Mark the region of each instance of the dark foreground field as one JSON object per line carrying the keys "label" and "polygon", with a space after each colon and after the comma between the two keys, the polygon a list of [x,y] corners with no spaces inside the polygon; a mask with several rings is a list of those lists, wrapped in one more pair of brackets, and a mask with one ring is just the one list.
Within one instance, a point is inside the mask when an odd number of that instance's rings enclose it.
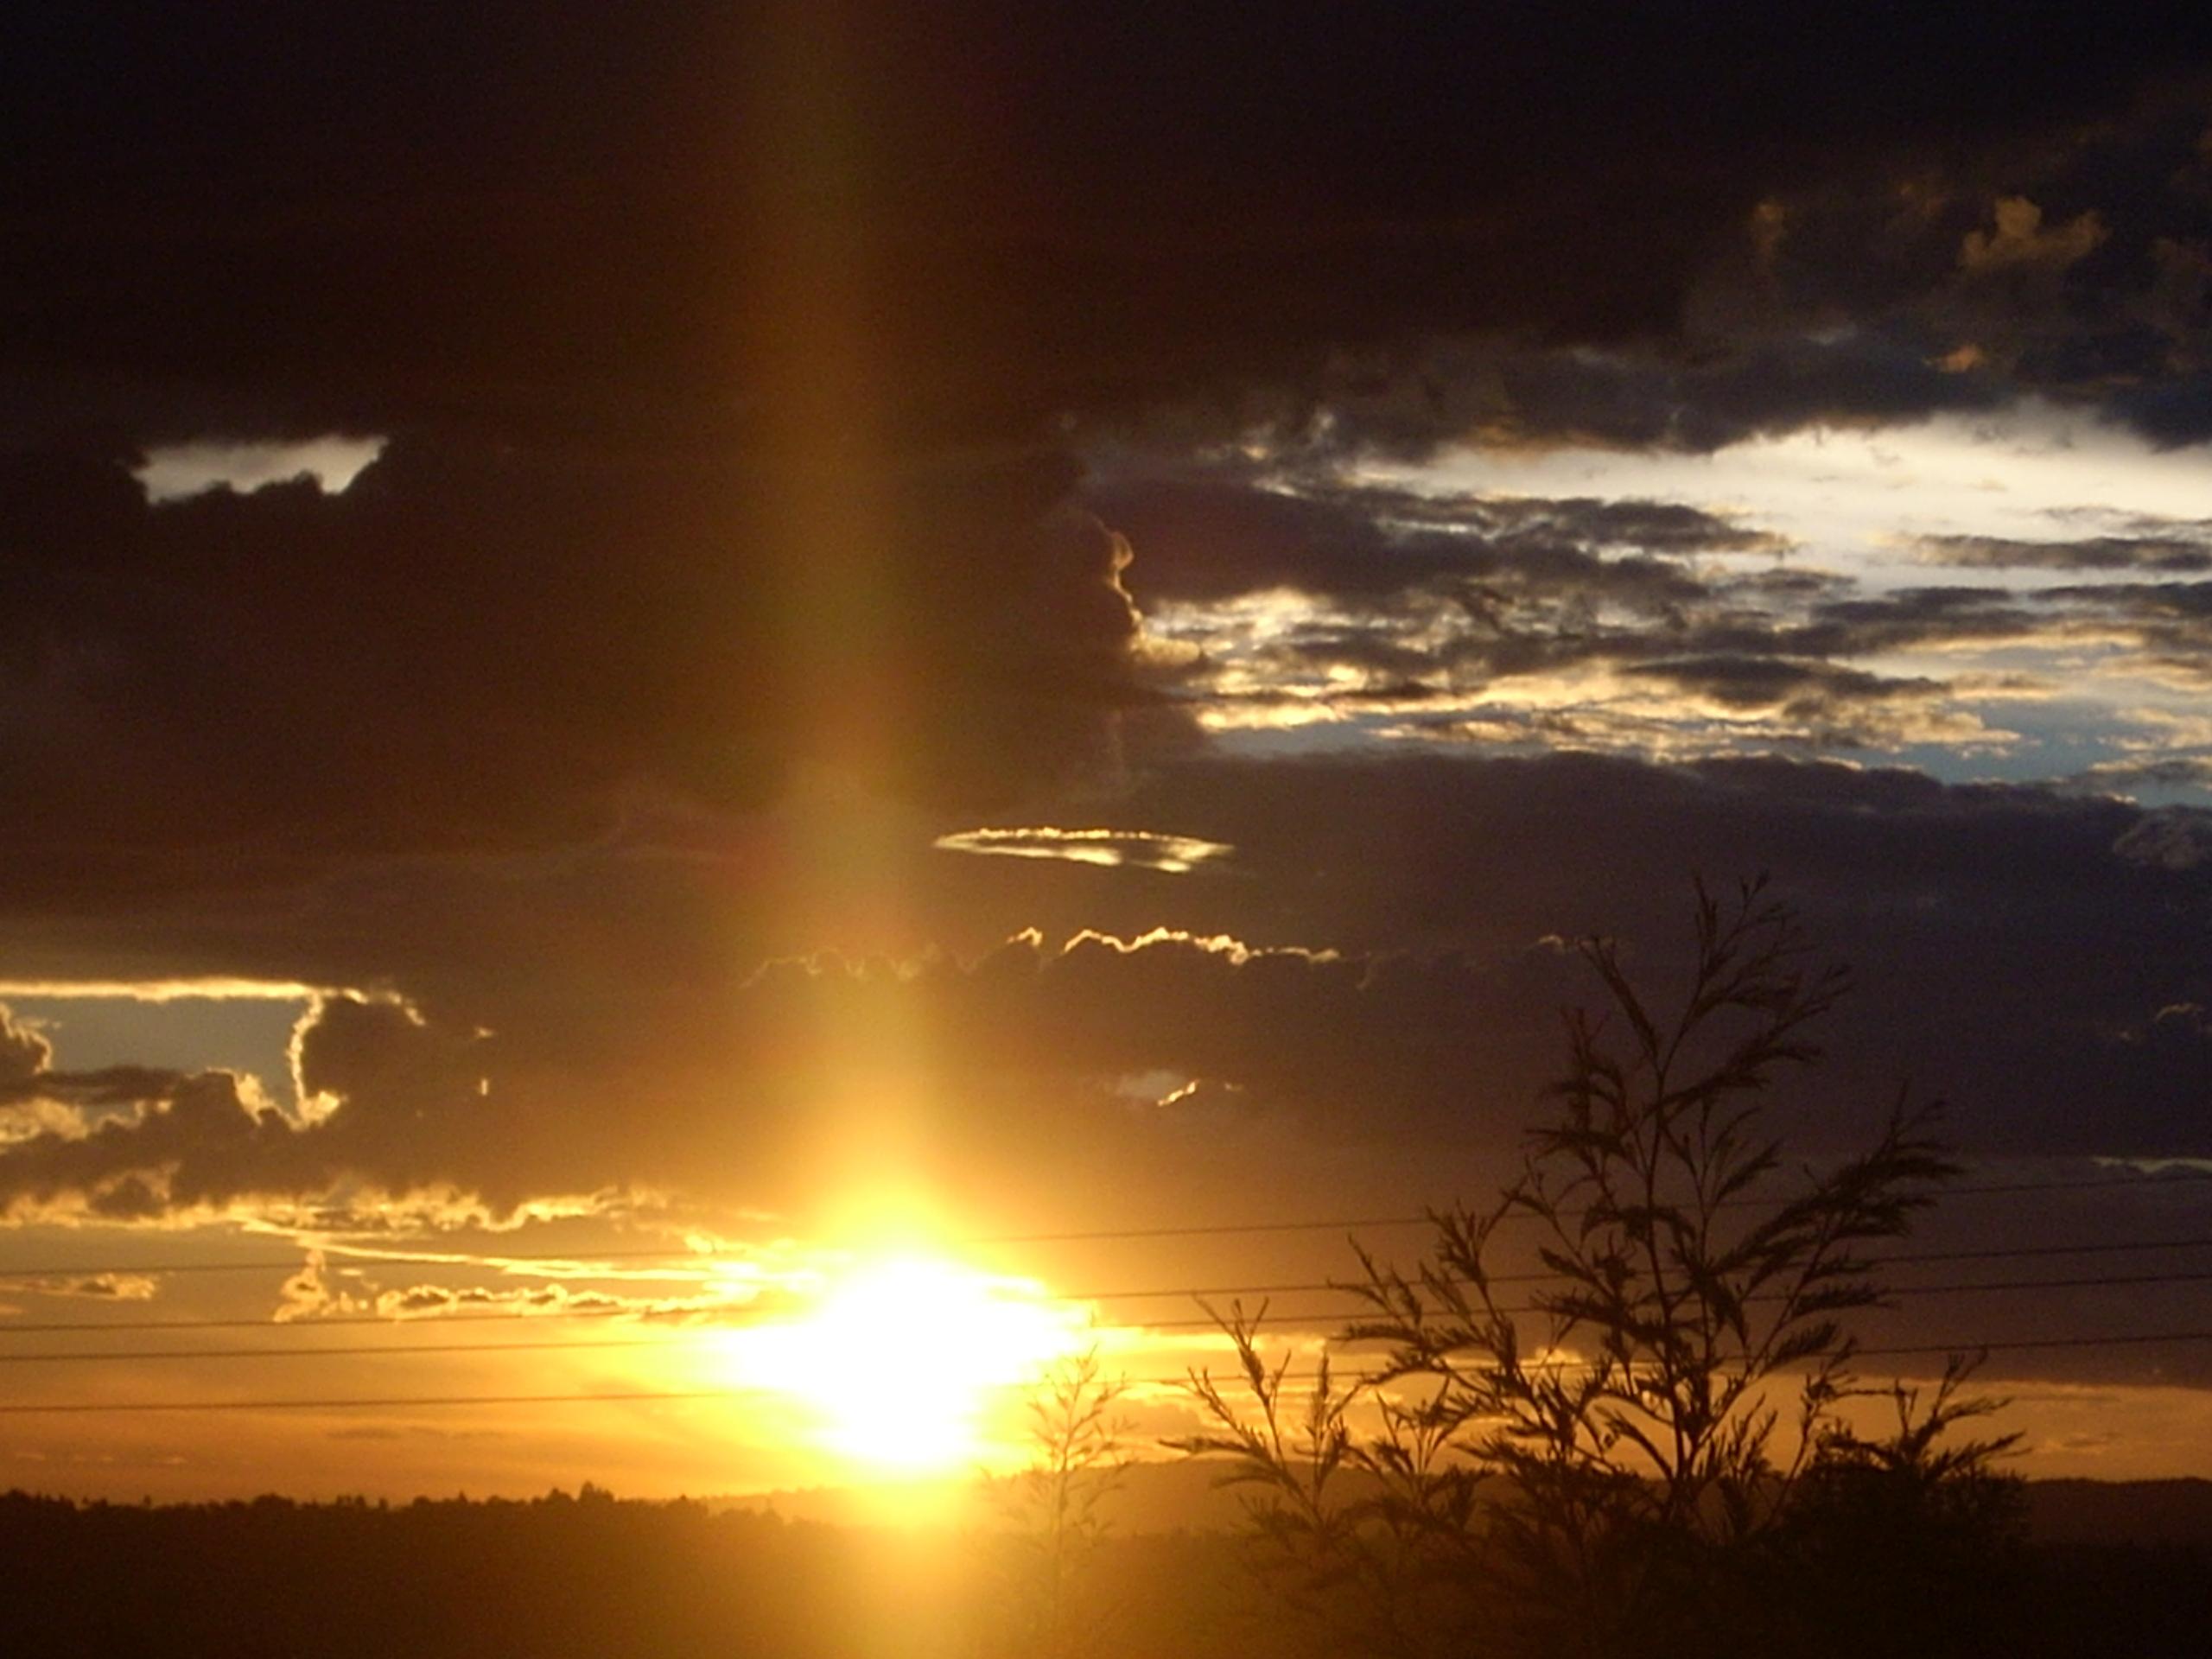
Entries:
{"label": "dark foreground field", "polygon": [[[0,1651],[27,1655],[203,1656],[255,1659],[296,1656],[614,1656],[779,1659],[1037,1653],[1022,1625],[1036,1565],[1008,1535],[974,1530],[912,1531],[836,1524],[692,1503],[620,1503],[590,1491],[524,1502],[297,1504],[283,1500],[161,1508],[73,1503],[10,1493],[0,1503]],[[2004,1597],[1980,1600],[1971,1630],[1955,1630],[1939,1649],[1961,1655],[2201,1656],[2212,1649],[2212,1495],[2196,1483],[2152,1487],[2037,1489],[2037,1533]],[[1082,1566],[1077,1649],[1122,1659],[1349,1651],[1324,1610],[1295,1605],[1253,1579],[1239,1538],[1211,1529],[1114,1535]],[[1875,1635],[1856,1649],[1904,1659],[1931,1649]]]}

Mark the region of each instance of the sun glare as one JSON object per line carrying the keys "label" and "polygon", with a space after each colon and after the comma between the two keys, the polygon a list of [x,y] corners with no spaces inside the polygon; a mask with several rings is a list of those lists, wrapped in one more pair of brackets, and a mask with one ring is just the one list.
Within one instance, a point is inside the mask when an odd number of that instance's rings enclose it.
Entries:
{"label": "sun glare", "polygon": [[797,1399],[814,1420],[825,1446],[852,1461],[913,1474],[950,1470],[989,1459],[995,1421],[1018,1417],[1018,1388],[1077,1343],[1073,1311],[1053,1306],[1005,1281],[944,1259],[903,1254],[863,1261],[831,1281],[812,1314],[791,1325],[757,1331],[749,1347],[756,1379]]}

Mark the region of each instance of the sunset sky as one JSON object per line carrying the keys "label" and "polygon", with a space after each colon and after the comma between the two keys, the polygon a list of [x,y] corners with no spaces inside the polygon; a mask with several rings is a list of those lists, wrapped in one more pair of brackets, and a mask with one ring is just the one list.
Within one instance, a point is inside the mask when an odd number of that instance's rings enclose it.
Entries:
{"label": "sunset sky", "polygon": [[1424,1208],[1494,1192],[1561,1063],[1560,1010],[1597,994],[1564,941],[1605,932],[1655,987],[1681,968],[1693,883],[1765,874],[1854,988],[1771,1111],[1796,1163],[1821,1166],[1866,1141],[1897,1096],[1936,1102],[1967,1171],[1907,1241],[1864,1369],[1925,1375],[1981,1343],[2032,1475],[2212,1474],[2212,29],[2198,6],[2078,7],[2027,39],[1994,10],[1566,4],[1546,9],[536,4],[29,9],[0,35],[0,1485],[75,1494],[728,1492],[963,1468],[1018,1453],[1020,1384],[1095,1342],[1149,1435],[1194,1421],[1168,1379],[1223,1355],[1192,1294],[1273,1300],[1310,1339],[1338,1319],[1351,1236],[1409,1262]]}

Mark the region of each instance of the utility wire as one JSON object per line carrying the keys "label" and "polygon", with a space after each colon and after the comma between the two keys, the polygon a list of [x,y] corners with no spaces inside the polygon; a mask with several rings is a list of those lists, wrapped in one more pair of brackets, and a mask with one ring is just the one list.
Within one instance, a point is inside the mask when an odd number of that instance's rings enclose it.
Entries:
{"label": "utility wire", "polygon": [[[1433,1224],[1437,1214],[1451,1212],[1447,1205],[1419,1215],[1332,1220],[1230,1224],[1198,1224],[1156,1228],[1103,1230],[973,1237],[957,1242],[977,1245],[1036,1244],[1134,1239],[1424,1226]],[[2041,1192],[2066,1192],[2129,1186],[2142,1190],[2160,1183],[2183,1184],[2212,1180],[2212,1171],[2187,1170],[2063,1181],[2008,1182],[1935,1186],[1928,1195],[1935,1199]],[[1717,1209],[1767,1208],[1788,1200],[1783,1195],[1723,1199]],[[1583,1209],[1560,1211],[1561,1218],[1573,1218],[1587,1212]],[[1507,1220],[1531,1219],[1520,1212],[1508,1212]]]}
{"label": "utility wire", "polygon": [[[248,1400],[0,1402],[0,1415],[159,1413],[222,1413],[320,1409],[394,1409],[585,1403],[677,1402],[767,1397],[789,1398],[787,1391],[759,1386],[706,1389],[646,1389],[524,1395],[315,1396]],[[1920,1357],[1942,1354],[2055,1350],[2212,1341],[2212,1329],[1859,1349],[1853,1358]],[[1390,1381],[1390,1373],[1382,1370],[1350,1371],[1331,1370],[1331,1381],[1351,1383]],[[1185,1386],[1191,1379],[1186,1374],[1122,1378],[1128,1387]],[[1285,1371],[1282,1381],[1318,1382],[1319,1371]],[[1033,1383],[989,1384],[993,1391],[1027,1389]]]}
{"label": "utility wire", "polygon": [[62,1362],[283,1359],[373,1357],[406,1357],[424,1355],[491,1355],[562,1350],[625,1350],[672,1347],[696,1341],[696,1337],[659,1337],[592,1340],[559,1338],[501,1344],[465,1343],[333,1345],[305,1348],[250,1347],[200,1350],[175,1349],[137,1351],[99,1351],[0,1354],[0,1365]]}
{"label": "utility wire", "polygon": [[[539,1320],[567,1321],[644,1317],[719,1316],[728,1323],[738,1313],[768,1319],[792,1309],[761,1306],[747,1300],[660,1308],[626,1306],[428,1314],[414,1319],[377,1313],[338,1314],[280,1323],[265,1317],[0,1322],[0,1335],[264,1329],[305,1332],[341,1326],[404,1327]],[[2212,1235],[2182,1238],[1889,1254],[1868,1259],[1872,1267],[1971,1261],[1990,1261],[2212,1248]],[[1068,1303],[1356,1292],[1358,1287],[1345,1281],[1091,1289],[1039,1298],[1044,1303]],[[1912,1296],[1989,1290],[2076,1288],[2188,1282],[2212,1278],[2212,1274],[2191,1272],[1885,1287],[1883,1294]],[[1560,1275],[1546,1271],[1490,1275],[1492,1284],[1558,1282]],[[1167,1322],[1155,1319],[1102,1329],[1155,1328]],[[1469,1282],[1456,1275],[1449,1282]]]}
{"label": "utility wire", "polygon": [[[740,1306],[734,1313],[753,1312],[757,1318],[691,1326],[680,1332],[636,1338],[549,1338],[533,1341],[353,1344],[298,1348],[259,1346],[227,1349],[99,1350],[0,1354],[0,1365],[17,1363],[165,1361],[506,1353],[571,1350],[663,1348],[695,1345],[702,1334],[769,1320],[793,1311],[788,1308],[750,1310]],[[2190,1284],[2212,1281],[2212,1270],[2184,1273],[2093,1275],[1890,1287],[1884,1296],[1918,1296]],[[1099,1323],[1088,1327],[1094,1332],[1130,1334],[1155,1331],[1217,1327],[1218,1321],[1209,1316]],[[1340,1307],[1263,1313],[1252,1323],[1281,1327],[1345,1322],[1363,1310]],[[1541,1304],[1520,1304],[1497,1308],[1500,1314],[1532,1317],[1553,1311]],[[380,1322],[395,1332],[437,1326],[455,1321],[435,1319]],[[309,1332],[340,1321],[302,1321],[278,1328]],[[1780,1292],[1747,1298],[1761,1304],[1785,1300]],[[1278,1287],[1351,1292],[1351,1286]],[[99,1330],[104,1327],[73,1325],[69,1329]],[[1864,1311],[1881,1311],[1878,1302]],[[1244,1287],[1256,1294],[1268,1287]]]}
{"label": "utility wire", "polygon": [[[677,1311],[618,1306],[403,1316],[378,1313],[335,1314],[279,1322],[268,1318],[187,1318],[105,1321],[72,1320],[11,1323],[0,1321],[0,1335],[236,1330],[307,1332],[334,1327],[369,1326],[409,1329],[429,1325],[608,1319],[629,1317],[667,1317]],[[688,1306],[680,1310],[683,1313],[724,1314],[752,1309],[752,1303],[737,1302],[707,1306]]]}
{"label": "utility wire", "polygon": [[[1208,1224],[966,1236],[947,1241],[947,1244],[981,1247],[1354,1230],[1432,1225],[1440,1210],[1416,1215]],[[344,1252],[355,1260],[442,1266],[553,1263],[577,1266],[613,1261],[653,1261],[710,1270],[721,1263],[718,1254],[672,1247],[555,1251],[485,1251],[471,1256],[424,1248],[378,1253],[363,1246],[302,1242],[302,1249]],[[2061,1181],[2017,1181],[1932,1187],[1930,1199],[2039,1192],[2060,1194],[2130,1187],[2140,1192],[2212,1181],[2212,1171],[2186,1170]],[[0,1279],[54,1276],[147,1275],[238,1272],[296,1272],[302,1263],[295,1258],[264,1260],[38,1266],[1,1273]],[[1726,1199],[1720,1209],[1765,1208],[1787,1200],[1783,1195]],[[1586,1213],[1579,1209],[1560,1212],[1567,1219]],[[1526,1220],[1528,1217],[1510,1213],[1507,1220]]]}
{"label": "utility wire", "polygon": [[314,1398],[226,1401],[16,1402],[0,1403],[0,1414],[78,1414],[141,1412],[180,1413],[308,1409],[396,1408],[716,1400],[753,1397],[777,1391],[757,1388],[694,1390],[651,1389],[571,1394]]}
{"label": "utility wire", "polygon": [[[2090,1244],[2047,1245],[1921,1252],[1897,1252],[1866,1258],[1870,1268],[1971,1261],[2046,1258],[2053,1256],[2138,1252],[2212,1247],[2212,1236],[2180,1239],[2112,1242]],[[1080,1301],[1154,1299],[1187,1296],[1290,1294],[1343,1290],[1354,1287],[1341,1281],[1262,1285],[1235,1285],[1135,1290],[1096,1290],[1067,1294],[1064,1300]],[[1559,1274],[1544,1270],[1490,1274],[1489,1281],[1495,1284],[1557,1281]],[[1472,1282],[1463,1276],[1449,1275],[1450,1283]]]}

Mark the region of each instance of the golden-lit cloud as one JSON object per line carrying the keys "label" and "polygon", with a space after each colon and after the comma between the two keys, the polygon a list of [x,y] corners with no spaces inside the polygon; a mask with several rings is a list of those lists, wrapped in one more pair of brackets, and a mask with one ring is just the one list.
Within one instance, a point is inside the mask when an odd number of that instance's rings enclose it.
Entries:
{"label": "golden-lit cloud", "polygon": [[151,1003],[164,1003],[194,1000],[309,1001],[324,988],[291,981],[214,976],[142,979],[0,978],[0,998],[39,999],[114,999]]}
{"label": "golden-lit cloud", "polygon": [[1040,826],[1022,828],[984,828],[945,834],[932,843],[941,850],[988,855],[1059,860],[1110,868],[1128,867],[1183,874],[1234,852],[1228,845],[1196,837],[1142,831],[1099,829],[1066,829]]}
{"label": "golden-lit cloud", "polygon": [[151,448],[137,472],[150,499],[158,501],[186,497],[219,487],[245,492],[307,477],[325,493],[343,492],[380,453],[385,442],[383,438],[332,435],[307,440],[259,442],[196,442]]}
{"label": "golden-lit cloud", "polygon": [[2063,268],[2085,257],[2107,238],[2110,231],[2094,210],[2086,211],[2062,225],[2045,227],[2044,209],[2024,195],[1999,198],[1993,207],[1991,226],[1968,231],[1961,245],[1958,261],[1962,270],[1977,276],[2021,266]]}
{"label": "golden-lit cloud", "polygon": [[89,1274],[0,1275],[0,1292],[99,1301],[143,1301],[153,1299],[160,1287],[156,1277],[147,1274],[106,1271]]}

